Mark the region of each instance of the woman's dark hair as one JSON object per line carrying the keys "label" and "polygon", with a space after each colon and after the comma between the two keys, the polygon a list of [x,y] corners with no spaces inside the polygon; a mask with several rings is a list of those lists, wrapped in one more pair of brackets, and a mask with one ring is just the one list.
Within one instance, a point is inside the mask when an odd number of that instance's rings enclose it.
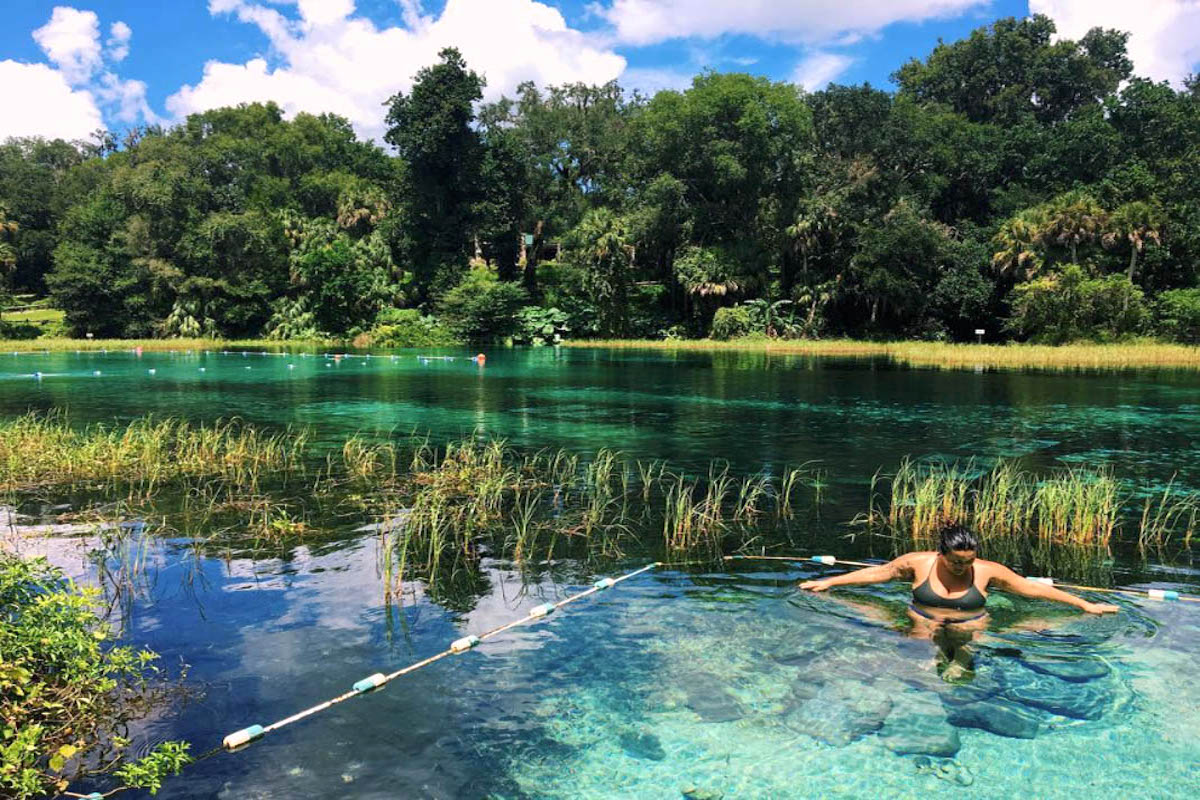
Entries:
{"label": "woman's dark hair", "polygon": [[964,526],[957,524],[950,524],[943,527],[939,532],[937,549],[940,554],[946,555],[952,551],[978,550],[978,542],[976,536]]}

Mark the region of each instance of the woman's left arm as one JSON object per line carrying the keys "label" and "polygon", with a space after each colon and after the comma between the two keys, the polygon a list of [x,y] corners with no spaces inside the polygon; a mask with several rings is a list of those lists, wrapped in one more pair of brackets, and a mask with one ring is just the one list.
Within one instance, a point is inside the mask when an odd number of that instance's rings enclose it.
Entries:
{"label": "woman's left arm", "polygon": [[1028,598],[1049,600],[1070,605],[1091,614],[1115,613],[1121,610],[1116,605],[1090,602],[1050,585],[1024,578],[1002,564],[995,564],[989,577],[991,582],[1003,589]]}

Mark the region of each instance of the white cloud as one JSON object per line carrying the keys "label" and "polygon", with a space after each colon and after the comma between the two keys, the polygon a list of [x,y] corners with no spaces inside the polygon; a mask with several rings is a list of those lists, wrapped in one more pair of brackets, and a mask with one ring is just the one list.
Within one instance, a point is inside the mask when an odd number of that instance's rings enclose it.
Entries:
{"label": "white cloud", "polygon": [[242,64],[209,61],[198,84],[184,86],[167,100],[167,109],[178,118],[208,108],[258,100],[275,100],[289,115],[302,110],[315,113],[330,111],[348,117],[360,135],[382,138],[386,100],[396,92],[409,90],[417,70],[436,62],[439,49],[457,46],[471,68],[487,77],[486,99],[495,99],[528,79],[544,85],[571,82],[603,83],[618,77],[625,69],[625,59],[568,26],[558,10],[535,0],[448,0],[439,17],[423,15],[416,0],[399,0],[405,27],[377,28],[370,20],[354,14],[353,0],[298,0],[299,20],[292,20],[276,9],[240,0],[209,0],[211,14],[232,13],[240,21],[255,25],[268,37],[271,52]]}
{"label": "white cloud", "polygon": [[117,62],[124,60],[129,52],[129,44],[132,34],[131,28],[122,21],[117,21],[110,26],[110,38],[106,41],[107,53],[110,60]]}
{"label": "white cloud", "polygon": [[50,21],[33,32],[33,38],[53,63],[57,65],[64,77],[73,85],[85,84],[102,66],[102,55],[100,43],[99,22],[96,13],[60,6],[53,9]]}
{"label": "white cloud", "polygon": [[646,45],[671,39],[695,36],[709,38],[732,33],[778,38],[811,44],[827,42],[841,36],[873,33],[890,24],[901,21],[915,22],[933,18],[957,16],[974,7],[990,5],[990,0],[801,0],[740,0],[736,2],[715,2],[711,0],[614,0],[601,14],[614,26],[620,42],[637,45]]}
{"label": "white cloud", "polygon": [[162,121],[147,104],[145,82],[120,78],[108,65],[123,60],[128,54],[132,30],[125,22],[115,21],[109,28],[109,38],[101,45],[100,21],[95,12],[60,6],[54,8],[48,22],[34,31],[32,36],[51,63],[22,63],[10,60],[0,62],[0,106],[19,110],[0,119],[0,139],[9,136],[44,136],[50,138],[83,139],[104,125],[104,112],[117,121],[129,124]]}
{"label": "white cloud", "polygon": [[1135,3],[1128,0],[1029,0],[1030,14],[1040,13],[1053,18],[1061,38],[1077,39],[1094,27],[1114,28],[1132,33],[1127,50],[1135,66],[1135,73],[1156,80],[1169,80],[1178,87],[1189,72],[1195,71],[1200,63],[1200,0],[1141,0]]}
{"label": "white cloud", "polygon": [[92,95],[88,91],[72,89],[63,73],[45,64],[27,64],[4,59],[0,64],[0,106],[16,111],[0,115],[0,142],[8,137],[39,136],[49,138],[86,139],[92,131],[103,126],[101,113]]}
{"label": "white cloud", "polygon": [[855,60],[851,57],[846,55],[819,51],[811,54],[798,64],[791,77],[792,82],[801,85],[808,91],[819,91],[825,88],[827,84],[843,73]]}

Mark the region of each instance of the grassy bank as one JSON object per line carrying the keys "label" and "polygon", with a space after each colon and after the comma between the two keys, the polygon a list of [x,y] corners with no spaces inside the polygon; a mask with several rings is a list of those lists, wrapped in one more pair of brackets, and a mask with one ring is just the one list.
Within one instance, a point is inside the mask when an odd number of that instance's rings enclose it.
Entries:
{"label": "grassy bank", "polygon": [[305,348],[331,346],[334,342],[327,340],[291,340],[284,342],[272,340],[181,339],[103,339],[41,338],[28,340],[0,340],[0,353],[25,352],[130,351],[140,347],[144,351],[166,352],[171,351],[241,349],[268,350],[286,350],[290,348]]}
{"label": "grassy bank", "polygon": [[844,357],[883,357],[906,366],[952,369],[1012,369],[1031,368],[1055,370],[1145,368],[1200,369],[1200,347],[1164,343],[1148,340],[1117,344],[1082,343],[1057,346],[1020,344],[986,345],[927,342],[876,342],[840,339],[830,340],[794,340],[743,339],[728,341],[700,340],[603,340],[566,342],[565,346],[691,352],[729,352],[757,354]]}

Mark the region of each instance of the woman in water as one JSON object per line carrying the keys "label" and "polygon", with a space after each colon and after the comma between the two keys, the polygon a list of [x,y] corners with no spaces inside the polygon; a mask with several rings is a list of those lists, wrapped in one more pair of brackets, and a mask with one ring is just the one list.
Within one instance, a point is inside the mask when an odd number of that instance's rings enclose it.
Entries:
{"label": "woman in water", "polygon": [[963,646],[986,627],[988,616],[985,606],[988,589],[993,586],[1025,597],[1066,603],[1094,615],[1120,611],[1116,605],[1089,602],[1052,586],[1021,577],[1002,564],[976,558],[978,544],[974,535],[961,525],[948,525],[939,532],[937,551],[910,552],[887,563],[820,580],[805,581],[799,588],[819,592],[838,586],[871,584],[899,580],[911,581],[912,601],[908,608],[908,614],[913,623],[913,636],[931,639],[939,648],[947,663],[956,662],[961,670],[971,669],[970,654]]}

